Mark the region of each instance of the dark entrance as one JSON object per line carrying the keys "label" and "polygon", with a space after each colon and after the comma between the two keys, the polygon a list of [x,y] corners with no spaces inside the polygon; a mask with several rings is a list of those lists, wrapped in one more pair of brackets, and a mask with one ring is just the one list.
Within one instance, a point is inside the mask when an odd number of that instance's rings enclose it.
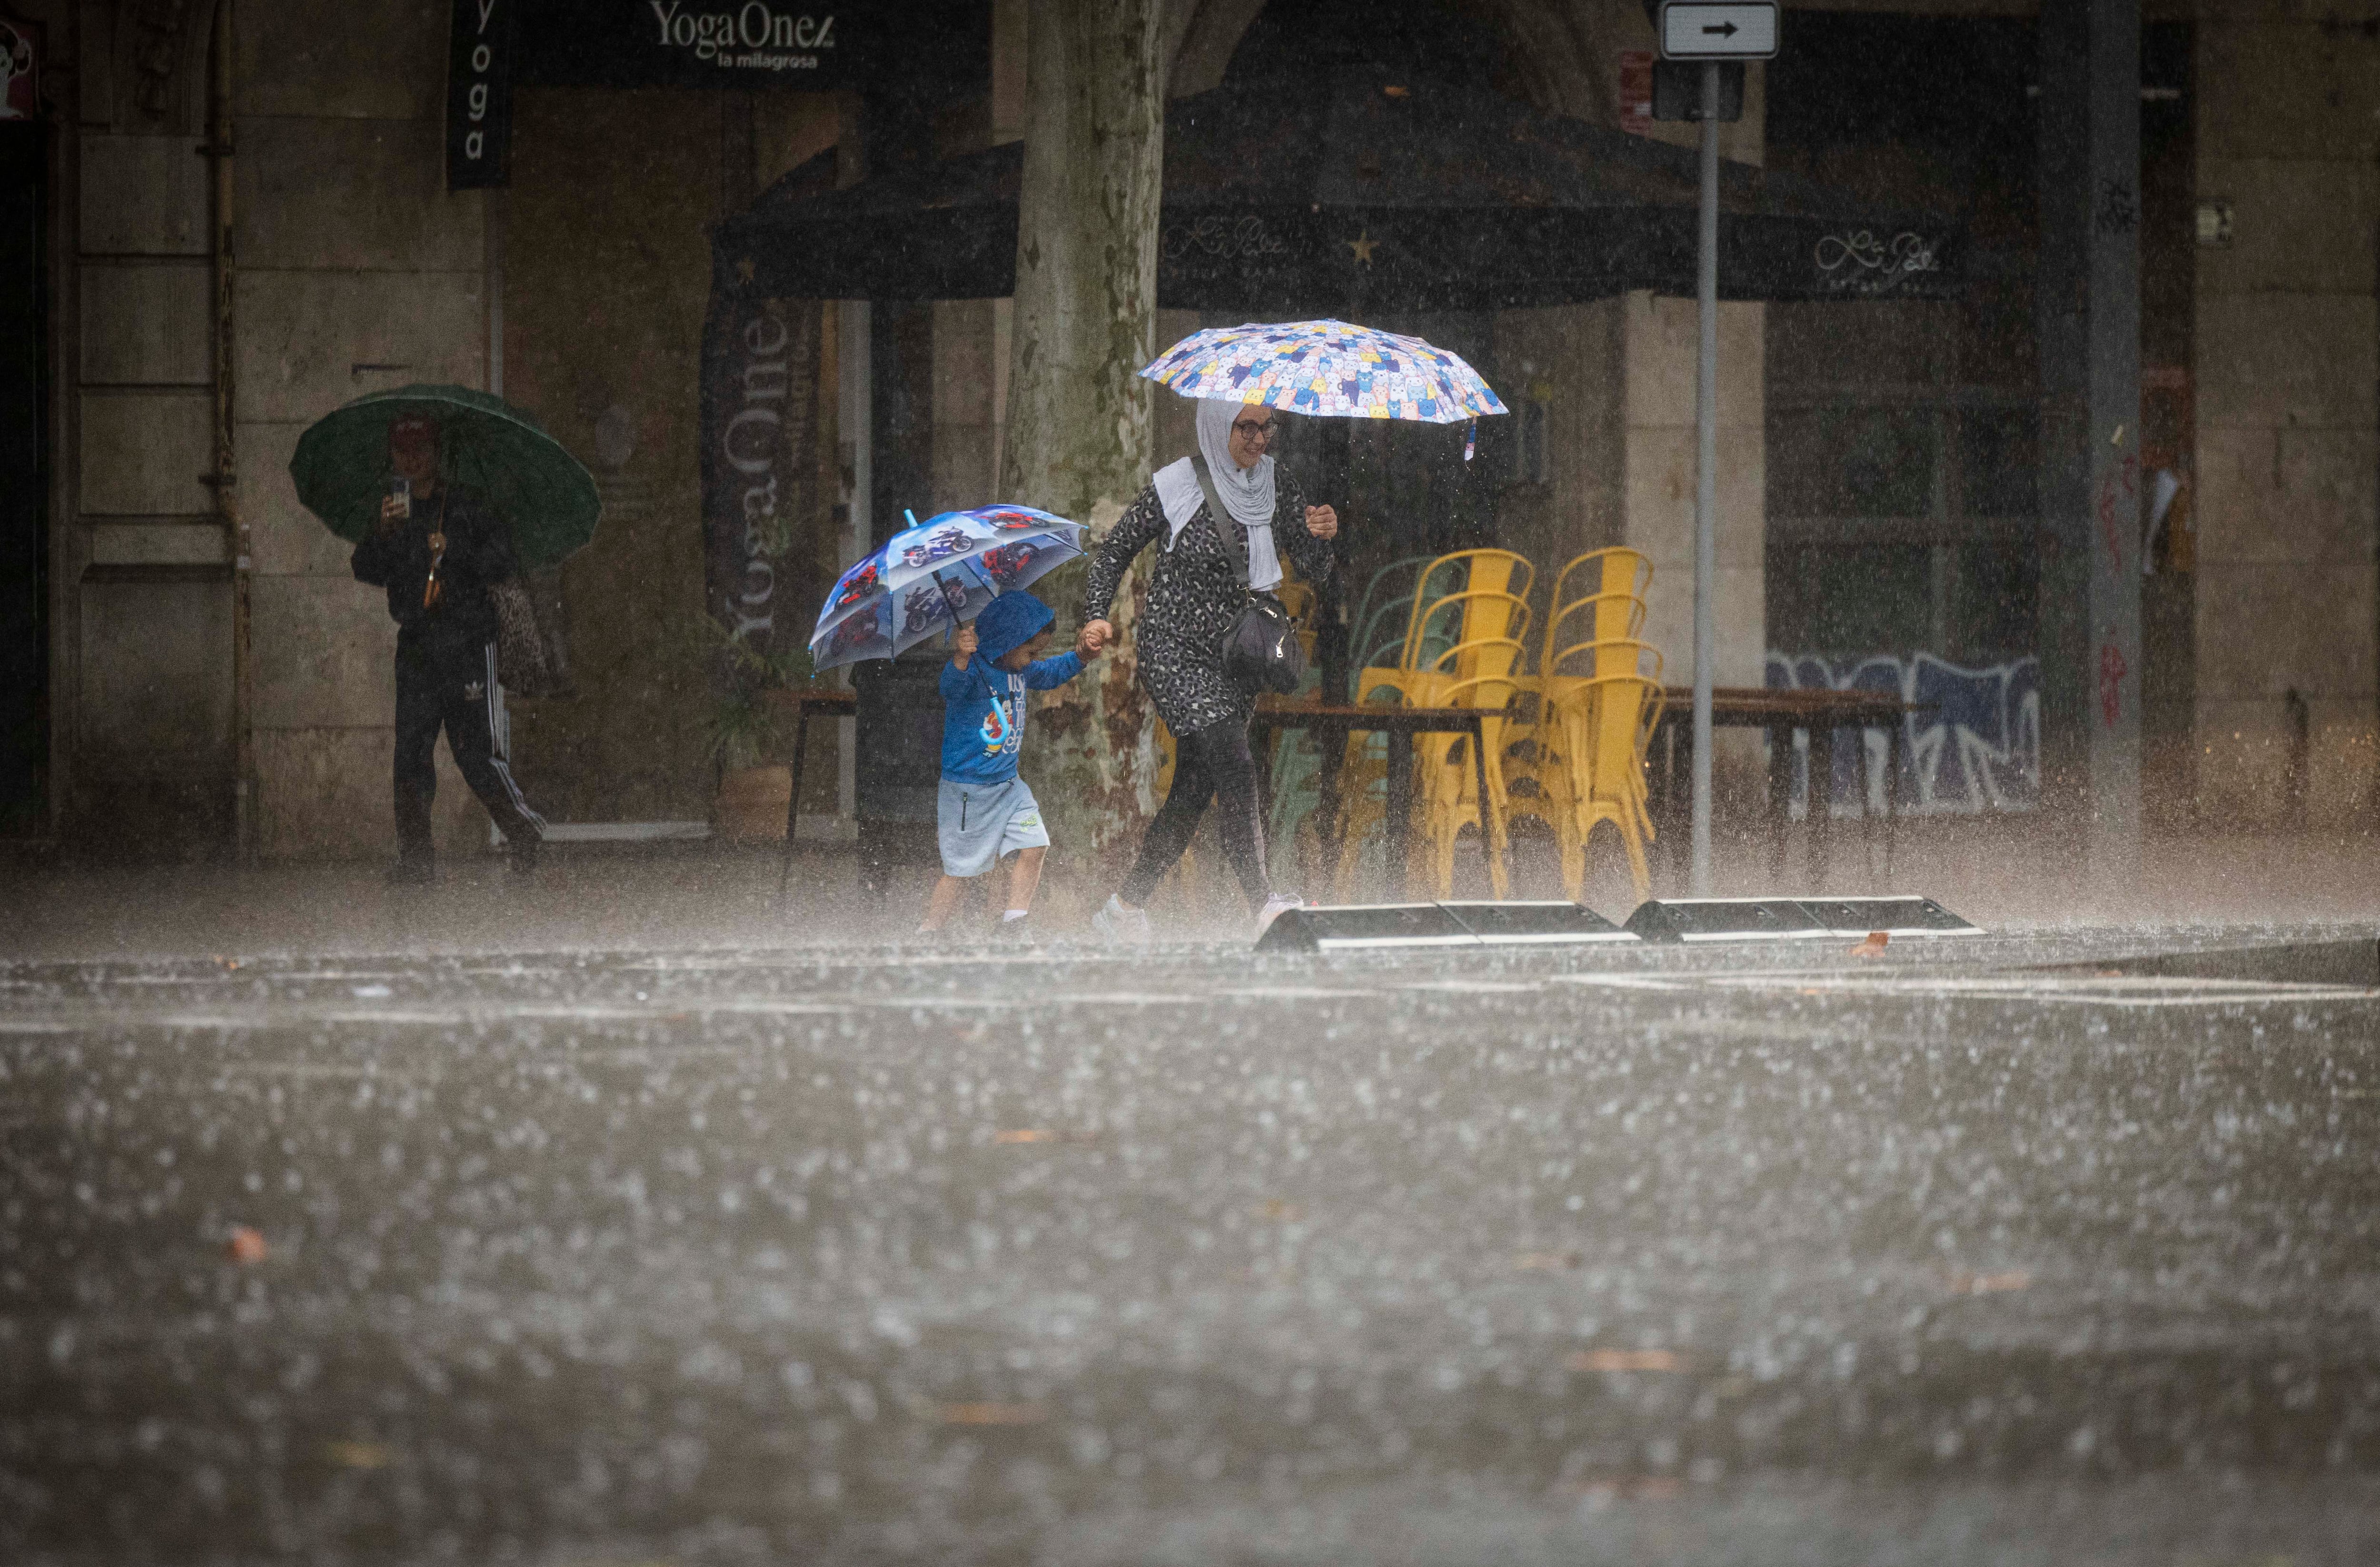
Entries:
{"label": "dark entrance", "polygon": [[1970,239],[1968,288],[1962,299],[1878,301],[1851,311],[1795,303],[1770,307],[1767,329],[1767,620],[1772,650],[1837,662],[1925,653],[1972,668],[1997,666],[2034,653],[2039,416],[2034,361],[2034,110],[2027,90],[2037,74],[2036,30],[2027,19],[1803,14],[1792,18],[1793,45],[1767,68],[1768,164],[1852,188],[1874,199],[1959,209]]}
{"label": "dark entrance", "polygon": [[0,838],[37,836],[48,826],[49,719],[46,557],[49,476],[46,461],[47,341],[43,277],[47,196],[47,127],[38,122],[0,126]]}

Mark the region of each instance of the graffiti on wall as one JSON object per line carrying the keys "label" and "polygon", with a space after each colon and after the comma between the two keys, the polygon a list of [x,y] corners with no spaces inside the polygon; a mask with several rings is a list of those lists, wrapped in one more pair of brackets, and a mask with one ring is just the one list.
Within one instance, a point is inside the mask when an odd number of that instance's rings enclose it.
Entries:
{"label": "graffiti on wall", "polygon": [[[1840,660],[1771,651],[1767,657],[1767,685],[1771,688],[1889,691],[1925,709],[1906,717],[1900,776],[1892,781],[1891,801],[1899,813],[1966,814],[2030,811],[2038,803],[2040,785],[2039,661],[2031,656],[1985,669],[1968,669],[1921,652],[1905,658],[1885,656]],[[1885,733],[1870,730],[1854,746],[1849,730],[1838,735],[1828,800],[1832,815],[1857,815],[1884,807],[1888,748]],[[1807,740],[1796,736],[1791,790],[1793,814],[1805,816],[1809,794]]]}

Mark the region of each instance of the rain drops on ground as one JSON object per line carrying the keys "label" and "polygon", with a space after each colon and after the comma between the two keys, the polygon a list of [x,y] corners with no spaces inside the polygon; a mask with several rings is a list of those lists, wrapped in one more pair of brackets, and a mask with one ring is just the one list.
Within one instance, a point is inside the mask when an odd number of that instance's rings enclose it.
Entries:
{"label": "rain drops on ground", "polygon": [[1682,1360],[1675,1352],[1663,1349],[1639,1349],[1601,1348],[1573,1352],[1563,1362],[1565,1369],[1596,1372],[1673,1372],[1682,1369]]}
{"label": "rain drops on ground", "polygon": [[[699,951],[75,965],[0,965],[0,1384],[30,1390],[0,1410],[0,1560],[72,1563],[103,1504],[113,1560],[650,1561],[1025,1561],[1109,1563],[1653,1561],[1657,1527],[1718,1561],[1986,1559],[2173,1567],[2214,1531],[2301,1562],[2364,1560],[2380,1454],[2366,1325],[2339,1304],[2368,1254],[2380,1154],[2380,1001],[2364,986],[2092,981],[2101,948],[2030,937],[1950,985],[1926,943],[1854,960],[1846,935],[1817,951],[1252,960],[1234,948],[972,958],[756,944]],[[2218,1485],[2243,1433],[2253,1434],[2253,1484]]]}

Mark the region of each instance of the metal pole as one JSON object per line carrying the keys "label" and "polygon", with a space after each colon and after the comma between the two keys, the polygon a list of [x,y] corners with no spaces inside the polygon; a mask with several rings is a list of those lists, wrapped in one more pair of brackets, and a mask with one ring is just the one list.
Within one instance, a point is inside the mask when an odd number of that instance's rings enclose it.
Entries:
{"label": "metal pole", "polygon": [[251,630],[252,559],[250,531],[241,513],[237,490],[237,408],[234,380],[237,352],[235,307],[234,38],[232,0],[216,0],[211,44],[208,153],[212,175],[211,257],[214,295],[213,347],[213,488],[217,518],[224,530],[225,552],[232,568],[232,651],[234,712],[233,848],[235,862],[246,865],[257,853]]}
{"label": "metal pole", "polygon": [[1708,897],[1712,885],[1712,725],[1715,628],[1717,407],[1717,285],[1719,64],[1708,61],[1703,65],[1696,407],[1697,444],[1694,599],[1694,678],[1692,772],[1691,891],[1694,897]]}

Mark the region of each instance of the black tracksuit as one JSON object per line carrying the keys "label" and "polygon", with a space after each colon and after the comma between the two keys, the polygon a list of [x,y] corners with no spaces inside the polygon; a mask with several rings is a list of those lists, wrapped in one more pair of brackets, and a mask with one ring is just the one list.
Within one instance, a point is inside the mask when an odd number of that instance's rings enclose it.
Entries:
{"label": "black tracksuit", "polygon": [[[516,847],[540,839],[543,821],[528,808],[492,738],[496,679],[494,611],[488,589],[517,574],[509,532],[473,495],[443,486],[436,495],[414,498],[412,517],[368,536],[355,550],[350,566],[358,581],[386,588],[390,613],[400,628],[395,657],[395,805],[401,859],[427,863],[432,856],[431,809],[435,789],[434,749],[442,726],[459,771],[511,843]],[[442,595],[434,607],[422,604],[431,563],[430,535],[442,527],[447,543],[438,571]]]}

